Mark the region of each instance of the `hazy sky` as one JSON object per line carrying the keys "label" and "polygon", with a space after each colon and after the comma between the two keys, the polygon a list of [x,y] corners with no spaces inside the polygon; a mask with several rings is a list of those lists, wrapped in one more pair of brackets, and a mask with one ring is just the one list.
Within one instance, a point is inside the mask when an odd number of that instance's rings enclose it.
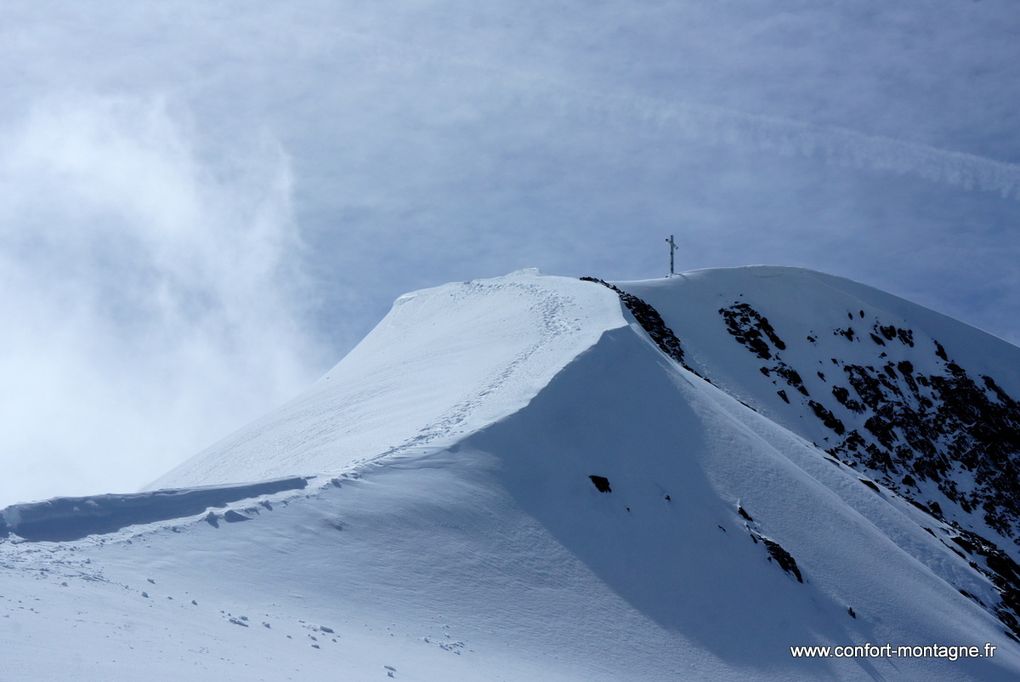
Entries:
{"label": "hazy sky", "polygon": [[842,1],[427,0],[344,2],[7,2],[0,5],[0,392],[0,504],[42,497],[135,489],[216,439],[293,395],[342,357],[405,290],[536,266],[548,272],[632,279],[661,276],[667,267],[664,235],[677,234],[682,269],[755,263],[799,265],[848,276],[941,310],[1016,343],[1020,334],[1020,15],[1014,0]]}

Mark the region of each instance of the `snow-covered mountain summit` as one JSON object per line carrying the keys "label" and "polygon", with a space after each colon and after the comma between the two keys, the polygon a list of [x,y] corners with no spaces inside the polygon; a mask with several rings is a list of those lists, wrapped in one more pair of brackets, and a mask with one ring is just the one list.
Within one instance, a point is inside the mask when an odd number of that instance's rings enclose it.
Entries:
{"label": "snow-covered mountain summit", "polygon": [[[157,670],[193,678],[256,679],[339,675],[357,679],[660,679],[779,678],[1014,679],[1020,672],[1017,537],[1017,405],[1020,350],[943,316],[848,280],[785,267],[697,271],[666,280],[620,283],[543,276],[530,271],[407,294],[360,345],[304,395],[179,466],[153,486],[179,490],[21,505],[4,510],[0,531],[0,607],[7,668],[15,678],[58,676],[73,667],[91,677],[130,678]],[[980,646],[978,658],[805,658],[792,655],[790,646],[865,644]],[[40,658],[37,652],[69,640],[79,643],[72,653]]]}

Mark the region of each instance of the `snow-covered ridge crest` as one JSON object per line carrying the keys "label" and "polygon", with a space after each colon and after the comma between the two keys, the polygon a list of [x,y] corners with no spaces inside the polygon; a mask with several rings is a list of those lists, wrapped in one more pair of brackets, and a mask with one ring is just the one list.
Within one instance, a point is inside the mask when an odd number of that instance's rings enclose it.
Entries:
{"label": "snow-covered ridge crest", "polygon": [[389,313],[357,347],[306,392],[288,404],[216,444],[156,481],[152,487],[180,487],[260,480],[302,474],[331,473],[382,455],[447,445],[522,408],[569,362],[596,343],[604,331],[626,325],[618,298],[605,288],[571,278],[542,275],[530,268],[495,278],[448,284],[405,294],[397,299]]}

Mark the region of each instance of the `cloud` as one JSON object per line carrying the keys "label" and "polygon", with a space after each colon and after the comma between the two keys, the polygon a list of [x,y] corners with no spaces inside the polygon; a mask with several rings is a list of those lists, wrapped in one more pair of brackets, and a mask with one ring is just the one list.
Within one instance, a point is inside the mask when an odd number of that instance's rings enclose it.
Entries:
{"label": "cloud", "polygon": [[541,109],[556,117],[573,119],[582,124],[603,123],[633,131],[649,128],[695,142],[793,156],[814,158],[833,165],[908,176],[961,189],[994,192],[1007,199],[1020,200],[1020,165],[919,142],[863,132],[846,126],[822,125],[794,118],[753,113],[691,101],[576,86],[566,79],[540,72],[514,68],[428,47],[397,42],[366,34],[342,31],[343,39],[360,47],[367,66],[381,72],[414,69],[461,69],[474,73],[475,78],[499,82],[514,109]]}
{"label": "cloud", "polygon": [[187,115],[158,97],[103,97],[68,95],[43,99],[23,118],[0,132],[0,313],[6,330],[0,337],[0,429],[4,434],[0,456],[0,504],[54,494],[53,479],[64,481],[63,495],[138,488],[186,456],[298,391],[322,366],[321,348],[303,331],[303,320],[312,303],[302,269],[302,245],[291,211],[291,175],[287,157],[268,133],[254,133],[229,167],[203,157]]}

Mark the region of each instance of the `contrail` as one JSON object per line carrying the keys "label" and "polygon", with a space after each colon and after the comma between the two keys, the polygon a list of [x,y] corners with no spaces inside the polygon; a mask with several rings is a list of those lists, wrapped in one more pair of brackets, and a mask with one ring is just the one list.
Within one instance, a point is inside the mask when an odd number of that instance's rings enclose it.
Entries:
{"label": "contrail", "polygon": [[864,133],[849,128],[818,125],[795,119],[749,113],[726,108],[622,92],[584,89],[547,75],[504,67],[463,55],[457,55],[356,33],[343,33],[342,37],[359,44],[359,55],[379,71],[459,67],[485,73],[486,79],[503,90],[513,107],[538,108],[553,116],[587,119],[597,118],[617,128],[649,127],[701,143],[750,149],[787,156],[816,158],[833,165],[910,176],[967,190],[994,192],[1007,199],[1020,200],[1020,165],[901,139]]}

